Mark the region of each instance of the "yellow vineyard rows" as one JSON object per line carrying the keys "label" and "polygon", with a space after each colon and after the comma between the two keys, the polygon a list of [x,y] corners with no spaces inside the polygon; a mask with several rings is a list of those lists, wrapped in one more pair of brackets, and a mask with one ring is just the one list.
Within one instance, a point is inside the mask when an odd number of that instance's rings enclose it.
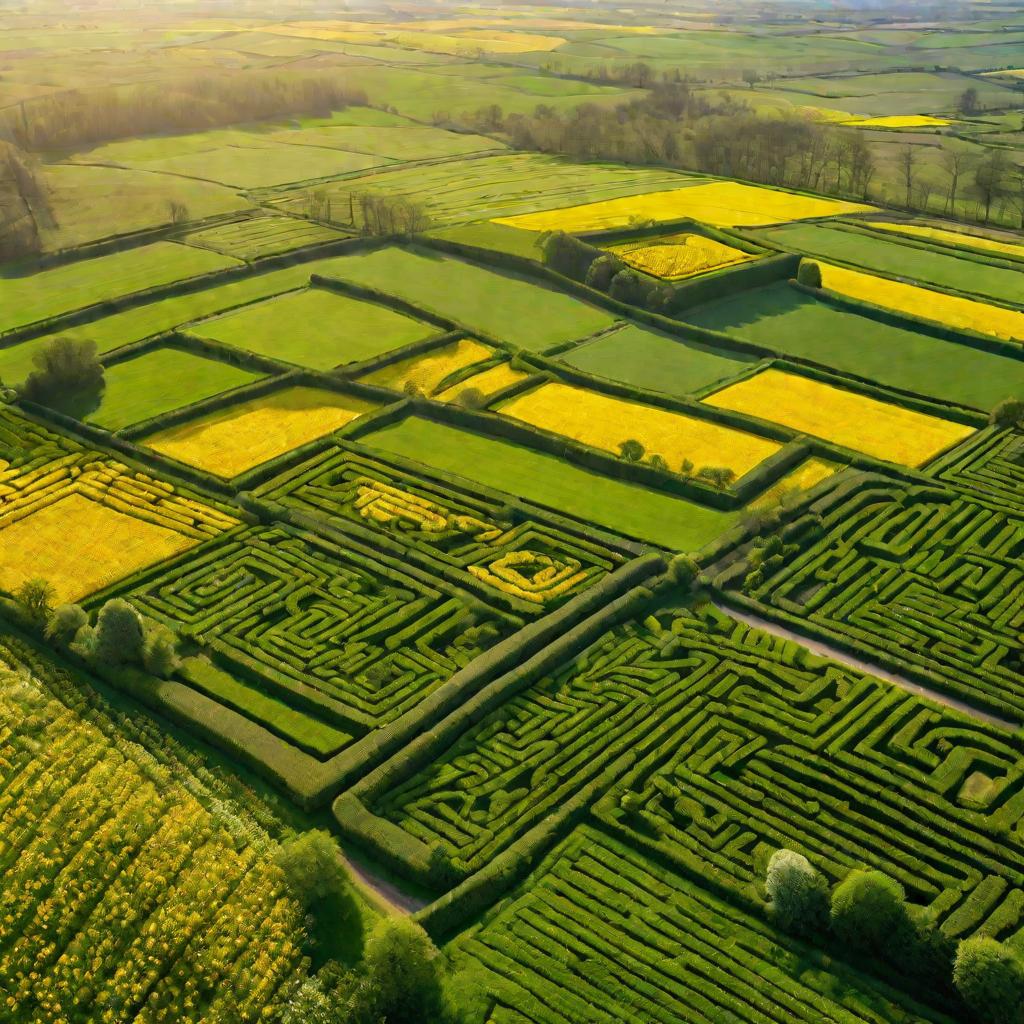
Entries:
{"label": "yellow vineyard rows", "polygon": [[649,242],[630,242],[608,247],[608,251],[614,254],[630,267],[667,280],[680,280],[713,269],[726,267],[756,258],[738,249],[698,234],[682,233],[663,237]]}
{"label": "yellow vineyard rows", "polygon": [[769,368],[758,375],[729,386],[704,400],[710,405],[769,420],[883,460],[912,467],[920,466],[973,433],[973,428],[840,389],[800,376]]}

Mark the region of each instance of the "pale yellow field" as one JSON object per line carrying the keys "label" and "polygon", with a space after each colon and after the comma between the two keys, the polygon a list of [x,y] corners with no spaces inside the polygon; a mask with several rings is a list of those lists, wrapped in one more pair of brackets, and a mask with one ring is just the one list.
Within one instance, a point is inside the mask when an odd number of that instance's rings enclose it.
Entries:
{"label": "pale yellow field", "polygon": [[1024,69],[1007,69],[1005,70],[1001,70],[981,73],[986,77],[996,77],[1003,76],[1015,78],[1024,78]]}
{"label": "pale yellow field", "polygon": [[769,368],[755,376],[728,387],[705,399],[708,404],[769,420],[883,460],[913,467],[919,466],[973,433],[973,428],[859,395],[803,377]]}
{"label": "pale yellow field", "polygon": [[574,232],[623,227],[637,221],[662,221],[689,218],[715,226],[762,226],[809,218],[871,211],[873,207],[841,201],[793,194],[741,183],[722,181],[559,209],[494,219],[496,223],[533,231],[560,230]]}
{"label": "pale yellow field", "polygon": [[841,468],[839,464],[811,456],[760,495],[757,499],[750,503],[750,508],[758,509],[772,506],[788,495],[807,490],[832,475]]}
{"label": "pale yellow field", "polygon": [[476,389],[486,396],[490,396],[507,387],[525,378],[528,374],[513,369],[508,362],[503,362],[468,378],[440,392],[435,396],[441,401],[450,402],[455,400],[463,391],[470,389]]}
{"label": "pale yellow field", "polygon": [[495,351],[481,342],[471,339],[462,339],[456,342],[384,367],[361,378],[364,382],[399,391],[404,390],[409,383],[415,384],[424,395],[432,395],[439,384],[451,373],[495,356]]}
{"label": "pale yellow field", "polygon": [[884,129],[899,129],[948,126],[952,121],[928,115],[915,115],[893,115],[853,119],[843,122],[848,126]]}
{"label": "pale yellow field", "polygon": [[142,441],[148,447],[172,458],[226,478],[230,478],[308,442],[332,432],[376,408],[375,404],[356,398],[314,388],[293,387],[223,409],[197,420],[172,427]]}
{"label": "pale yellow field", "polygon": [[1024,340],[1024,313],[985,303],[875,276],[870,274],[821,263],[823,286],[833,291],[902,313],[942,323],[956,329],[965,329],[1009,340]]}
{"label": "pale yellow field", "polygon": [[629,266],[666,280],[680,280],[709,270],[738,264],[755,258],[751,254],[698,234],[682,233],[646,242],[631,242],[608,247],[608,251],[613,253]]}
{"label": "pale yellow field", "polygon": [[199,543],[197,539],[137,518],[75,492],[68,492],[66,496],[12,521],[0,520],[0,545],[5,553],[0,565],[0,589],[13,591],[28,579],[42,577],[55,588],[57,603],[77,601],[98,590]]}
{"label": "pale yellow field", "polygon": [[[495,53],[518,53],[553,50],[567,42],[565,37],[483,27],[472,19],[450,21],[394,23],[389,25],[354,22],[296,23],[289,25],[268,26],[259,30],[272,34],[339,42],[364,43],[392,43],[403,47],[453,55],[471,55],[479,51]],[[445,28],[457,29],[457,34],[446,32]]]}
{"label": "pale yellow field", "polygon": [[618,454],[620,442],[632,439],[643,444],[646,458],[656,453],[666,460],[670,470],[678,472],[686,459],[692,463],[695,472],[705,467],[728,467],[738,478],[781,448],[777,442],[691,416],[603,395],[560,383],[547,383],[502,405],[499,412],[540,428],[570,437],[585,444]]}
{"label": "pale yellow field", "polygon": [[925,225],[887,222],[865,222],[873,229],[879,229],[913,237],[927,238],[957,246],[967,246],[977,249],[1016,256],[1024,259],[1024,243],[1013,243],[952,230],[933,227]]}

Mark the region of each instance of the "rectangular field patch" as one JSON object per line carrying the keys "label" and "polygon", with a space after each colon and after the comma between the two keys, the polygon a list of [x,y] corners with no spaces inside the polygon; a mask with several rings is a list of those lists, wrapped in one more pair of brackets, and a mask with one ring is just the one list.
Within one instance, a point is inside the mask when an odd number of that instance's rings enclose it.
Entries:
{"label": "rectangular field patch", "polygon": [[632,268],[666,280],[680,280],[713,270],[739,264],[757,258],[750,254],[697,233],[683,233],[651,239],[640,240],[609,246],[608,250]]}
{"label": "rectangular field patch", "polygon": [[370,373],[361,379],[367,383],[400,391],[412,388],[425,395],[433,395],[437,389],[443,388],[445,381],[454,374],[475,364],[494,358],[495,350],[473,339],[464,338],[452,343],[389,365]]}

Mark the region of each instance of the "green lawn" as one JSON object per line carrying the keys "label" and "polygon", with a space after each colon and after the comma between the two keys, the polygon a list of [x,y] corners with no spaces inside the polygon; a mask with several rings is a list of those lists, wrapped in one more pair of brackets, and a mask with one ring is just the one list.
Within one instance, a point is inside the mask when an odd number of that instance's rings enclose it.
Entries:
{"label": "green lawn", "polygon": [[539,352],[560,343],[590,335],[614,322],[613,315],[562,293],[515,276],[503,274],[425,250],[413,250],[394,247],[343,257],[331,276],[380,289],[472,329],[480,330],[512,345]]}
{"label": "green lawn", "polygon": [[770,242],[792,250],[827,259],[850,263],[872,272],[905,278],[942,289],[952,289],[1006,302],[1024,304],[1024,274],[1017,270],[1004,269],[953,255],[903,244],[895,239],[877,237],[859,232],[816,225],[795,225],[786,227],[770,229],[757,233]]}
{"label": "green lawn", "polygon": [[884,324],[835,308],[782,282],[693,309],[685,316],[690,323],[735,335],[788,354],[808,358],[838,369],[873,379],[880,383],[987,410],[1010,394],[1024,394],[1024,362]]}
{"label": "green lawn", "polygon": [[157,243],[56,267],[26,276],[0,277],[0,332],[33,323],[51,316],[76,310],[96,303],[236,265],[238,261],[222,255],[170,242]]}
{"label": "green lawn", "polygon": [[443,473],[451,473],[622,534],[674,550],[694,552],[736,523],[737,514],[713,510],[673,496],[617,480],[575,466],[556,457],[508,442],[411,416],[397,424],[382,429],[365,438],[366,445],[413,459]]}
{"label": "green lawn", "polygon": [[250,260],[317,244],[343,240],[347,235],[322,225],[291,217],[268,215],[221,225],[189,233],[184,240],[188,243],[241,259]]}
{"label": "green lawn", "polygon": [[105,388],[99,406],[84,415],[85,419],[111,430],[115,430],[191,404],[258,380],[261,376],[220,361],[196,355],[174,348],[160,348],[109,367],[105,373]]}
{"label": "green lawn", "polygon": [[628,324],[621,329],[575,348],[558,357],[569,365],[601,377],[676,396],[688,395],[710,384],[734,376],[749,359],[731,356],[707,346],[680,340],[663,333]]}
{"label": "green lawn", "polygon": [[291,363],[316,369],[327,370],[346,363],[359,362],[438,333],[432,326],[382,306],[319,289],[313,288],[294,292],[251,305],[192,327],[190,333]]}

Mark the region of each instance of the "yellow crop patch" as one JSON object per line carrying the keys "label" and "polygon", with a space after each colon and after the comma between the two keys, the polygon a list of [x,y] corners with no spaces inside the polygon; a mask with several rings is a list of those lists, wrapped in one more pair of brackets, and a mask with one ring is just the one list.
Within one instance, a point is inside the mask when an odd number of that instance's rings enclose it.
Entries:
{"label": "yellow crop patch", "polygon": [[645,448],[645,457],[660,455],[672,471],[679,472],[684,461],[690,461],[695,472],[705,467],[730,468],[738,478],[781,448],[775,441],[691,416],[600,394],[560,383],[547,383],[502,405],[499,412],[542,429],[564,435],[588,445],[618,454],[621,442],[636,440]]}
{"label": "yellow crop patch", "polygon": [[925,225],[887,222],[866,222],[867,226],[911,237],[917,237],[929,239],[955,246],[960,246],[1010,255],[1024,258],[1024,244],[999,240],[958,231],[933,227]]}
{"label": "yellow crop patch", "polygon": [[374,371],[361,379],[366,382],[398,391],[404,390],[410,385],[414,385],[423,395],[432,395],[440,384],[451,374],[459,370],[494,357],[496,351],[480,342],[472,339],[462,339],[458,341],[400,361]]}
{"label": "yellow crop patch", "polygon": [[509,362],[502,363],[469,377],[458,383],[440,392],[436,396],[439,400],[447,402],[454,401],[466,390],[473,389],[488,397],[526,378],[528,374],[512,368]]}
{"label": "yellow crop patch", "polygon": [[848,126],[867,128],[888,129],[900,129],[948,126],[952,122],[947,119],[925,115],[911,114],[913,115],[893,115],[853,119],[843,122]]}
{"label": "yellow crop patch", "polygon": [[644,242],[630,242],[608,247],[608,251],[614,254],[630,267],[666,280],[680,280],[709,270],[722,268],[754,259],[753,255],[704,236],[692,233],[682,233]]}
{"label": "yellow crop patch", "polygon": [[906,283],[894,281],[866,273],[820,263],[824,287],[848,296],[902,313],[941,323],[954,328],[970,330],[1009,340],[1024,340],[1024,313]]}
{"label": "yellow crop patch", "polygon": [[757,499],[750,503],[750,508],[757,509],[770,507],[788,495],[798,493],[809,489],[823,480],[833,475],[841,468],[838,464],[815,457],[810,457],[761,494]]}
{"label": "yellow crop patch", "polygon": [[872,211],[871,206],[796,194],[734,182],[721,181],[558,209],[495,219],[495,223],[533,231],[563,230],[569,233],[622,227],[639,220],[665,221],[686,218],[717,226],[763,226],[809,218]]}
{"label": "yellow crop patch", "polygon": [[332,432],[376,408],[374,403],[325,390],[305,387],[293,387],[222,409],[196,420],[174,426],[143,441],[148,447],[165,455],[223,477],[230,478],[308,442]]}
{"label": "yellow crop patch", "polygon": [[703,400],[708,404],[779,423],[806,434],[812,435],[883,460],[912,467],[920,466],[973,433],[974,428],[910,410],[779,370],[770,369],[726,388]]}

